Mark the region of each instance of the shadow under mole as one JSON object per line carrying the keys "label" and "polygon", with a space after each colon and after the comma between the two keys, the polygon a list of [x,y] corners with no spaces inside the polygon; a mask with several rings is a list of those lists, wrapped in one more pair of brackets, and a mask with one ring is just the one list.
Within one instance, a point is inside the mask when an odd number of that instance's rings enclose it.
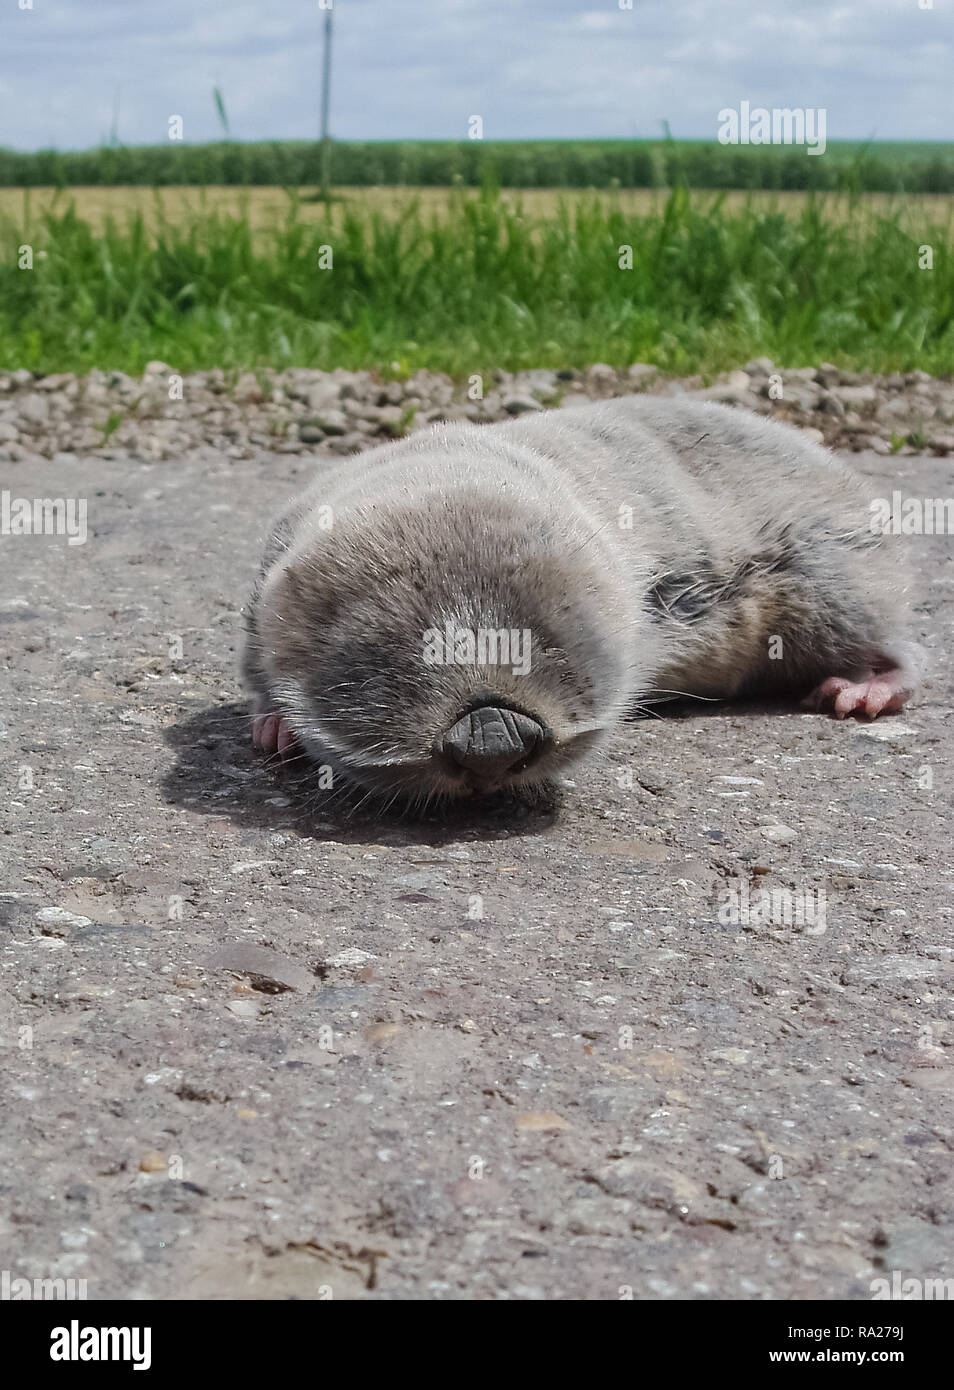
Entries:
{"label": "shadow under mole", "polygon": [[165,801],[201,815],[225,818],[242,828],[267,831],[292,830],[303,838],[351,843],[381,843],[435,846],[463,840],[481,841],[541,834],[555,822],[563,796],[560,788],[525,790],[439,803],[416,811],[396,803],[385,808],[362,790],[321,789],[314,765],[304,758],[266,760],[252,747],[248,709],[244,703],[233,702],[197,710],[163,731],[165,740],[175,753],[176,762],[163,779],[162,790]]}
{"label": "shadow under mole", "polygon": [[[266,831],[291,830],[302,838],[347,843],[382,843],[436,847],[463,840],[484,841],[545,833],[557,822],[565,795],[562,788],[554,786],[448,801],[417,810],[395,803],[385,806],[361,790],[320,789],[316,768],[304,758],[266,760],[252,748],[248,707],[237,701],[198,710],[164,731],[165,742],[175,751],[176,762],[162,781],[165,801],[201,815],[224,818],[245,829]],[[774,696],[738,700],[676,699],[657,704],[651,713],[639,713],[624,722],[623,728],[648,721],[677,723],[696,717],[806,716],[796,699]]]}

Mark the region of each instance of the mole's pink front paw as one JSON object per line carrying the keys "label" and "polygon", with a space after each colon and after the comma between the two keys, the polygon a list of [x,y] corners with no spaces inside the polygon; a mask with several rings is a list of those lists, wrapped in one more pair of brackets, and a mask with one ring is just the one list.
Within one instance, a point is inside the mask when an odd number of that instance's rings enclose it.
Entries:
{"label": "mole's pink front paw", "polygon": [[266,710],[254,715],[252,719],[252,739],[254,746],[269,755],[278,754],[284,756],[297,752],[298,746],[296,737],[280,714],[273,710]]}
{"label": "mole's pink front paw", "polygon": [[838,677],[829,677],[803,702],[805,707],[817,710],[830,709],[835,718],[842,719],[849,715],[866,716],[873,719],[880,714],[899,711],[912,693],[909,674],[899,668],[892,668],[857,682]]}

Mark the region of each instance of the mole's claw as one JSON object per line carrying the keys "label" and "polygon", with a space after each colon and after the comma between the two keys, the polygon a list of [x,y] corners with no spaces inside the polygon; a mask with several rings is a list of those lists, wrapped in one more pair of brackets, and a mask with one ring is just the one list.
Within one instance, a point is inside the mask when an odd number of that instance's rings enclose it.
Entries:
{"label": "mole's claw", "polygon": [[254,715],[252,719],[252,744],[267,755],[279,754],[283,757],[294,754],[297,750],[297,737],[280,714],[273,710],[266,710]]}
{"label": "mole's claw", "polygon": [[829,677],[805,700],[804,706],[818,710],[828,708],[836,719],[843,719],[852,714],[873,719],[880,714],[900,710],[911,693],[909,675],[900,668],[892,668],[856,682],[838,677]]}

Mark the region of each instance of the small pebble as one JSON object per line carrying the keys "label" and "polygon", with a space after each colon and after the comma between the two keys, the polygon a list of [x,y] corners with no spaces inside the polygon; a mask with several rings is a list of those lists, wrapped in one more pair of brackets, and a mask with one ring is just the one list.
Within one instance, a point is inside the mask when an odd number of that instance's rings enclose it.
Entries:
{"label": "small pebble", "polygon": [[772,824],[760,827],[760,834],[765,838],[775,843],[786,844],[791,843],[797,839],[797,831],[783,824]]}

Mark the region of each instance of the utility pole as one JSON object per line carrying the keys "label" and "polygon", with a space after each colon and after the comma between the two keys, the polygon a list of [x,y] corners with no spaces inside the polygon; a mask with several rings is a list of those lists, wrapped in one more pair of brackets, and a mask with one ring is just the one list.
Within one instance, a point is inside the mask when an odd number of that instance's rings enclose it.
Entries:
{"label": "utility pole", "polygon": [[330,93],[333,2],[332,0],[325,12],[323,65],[321,99],[321,196],[327,205],[330,201],[331,144],[328,132],[328,121]]}

